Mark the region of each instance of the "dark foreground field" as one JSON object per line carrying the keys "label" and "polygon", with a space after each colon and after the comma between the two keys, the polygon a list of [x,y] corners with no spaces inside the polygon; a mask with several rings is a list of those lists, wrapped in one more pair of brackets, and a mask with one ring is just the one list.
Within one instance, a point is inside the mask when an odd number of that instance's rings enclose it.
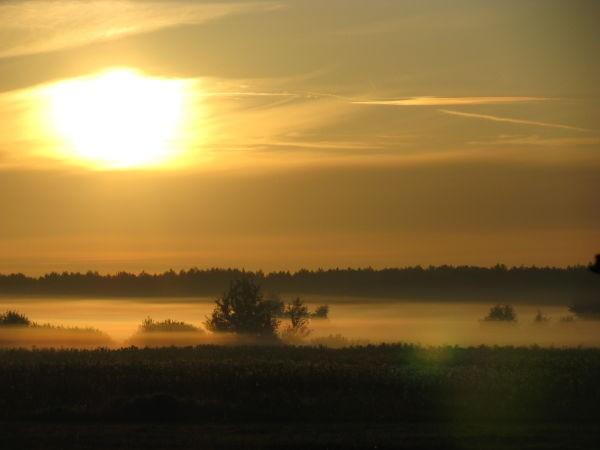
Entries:
{"label": "dark foreground field", "polygon": [[400,344],[335,350],[320,348],[267,347],[204,347],[101,351],[0,350],[0,440],[3,448],[153,449],[158,448],[447,448],[600,448],[600,349],[478,348],[422,348]]}

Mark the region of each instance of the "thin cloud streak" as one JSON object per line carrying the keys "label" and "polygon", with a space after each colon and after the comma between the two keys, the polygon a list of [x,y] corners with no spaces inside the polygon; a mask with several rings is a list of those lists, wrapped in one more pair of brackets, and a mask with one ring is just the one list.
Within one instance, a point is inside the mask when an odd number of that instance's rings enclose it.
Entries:
{"label": "thin cloud streak", "polygon": [[536,146],[559,147],[591,146],[600,144],[600,138],[594,137],[578,137],[556,138],[545,138],[538,136],[519,136],[515,137],[501,137],[496,140],[490,141],[472,141],[468,144],[479,145],[527,145]]}
{"label": "thin cloud streak", "polygon": [[223,91],[215,91],[211,92],[202,92],[200,96],[207,97],[299,97],[299,95],[294,93],[272,92],[253,92],[235,91],[231,92]]}
{"label": "thin cloud streak", "polygon": [[462,105],[506,104],[515,103],[526,103],[550,100],[548,98],[536,97],[501,96],[475,97],[432,97],[426,96],[424,97],[413,97],[401,99],[381,100],[353,101],[352,104],[392,106],[439,106]]}
{"label": "thin cloud streak", "polygon": [[0,14],[2,26],[0,30],[0,58],[12,57],[57,51],[81,46],[101,41],[108,41],[136,34],[150,32],[173,26],[199,24],[233,14],[275,9],[278,5],[274,3],[191,3],[171,1],[148,2],[125,0],[92,0],[84,4],[74,0],[45,2],[27,0],[0,5]]}
{"label": "thin cloud streak", "polygon": [[591,132],[593,130],[567,125],[520,119],[495,116],[491,115],[473,113],[469,113],[451,110],[439,109],[437,110],[445,114],[463,117],[499,122],[511,123],[516,124],[537,126],[550,128],[554,128],[584,132]]}

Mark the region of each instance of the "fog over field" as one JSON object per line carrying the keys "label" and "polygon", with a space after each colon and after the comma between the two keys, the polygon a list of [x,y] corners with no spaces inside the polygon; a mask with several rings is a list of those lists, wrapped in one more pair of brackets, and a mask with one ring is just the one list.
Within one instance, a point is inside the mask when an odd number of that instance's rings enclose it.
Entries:
{"label": "fog over field", "polygon": [[[570,316],[567,307],[528,305],[515,305],[518,323],[501,325],[481,322],[492,304],[488,302],[470,303],[400,302],[320,296],[303,296],[311,309],[321,304],[330,304],[329,319],[314,319],[310,324],[312,332],[307,341],[339,334],[347,341],[338,339],[330,340],[331,345],[359,344],[401,341],[426,345],[530,345],[553,346],[600,346],[600,321],[582,321],[566,322],[560,320]],[[202,328],[207,315],[212,311],[214,299],[207,297],[190,299],[174,298],[149,299],[139,298],[120,299],[6,298],[0,302],[1,310],[13,309],[21,312],[37,323],[48,323],[71,327],[93,327],[109,335],[115,346],[132,345],[144,346],[140,342],[131,340],[143,320],[148,317],[158,320],[172,319],[189,323]],[[180,340],[173,342],[172,332],[168,344],[186,345],[218,342],[207,333],[187,339],[182,335]],[[43,347],[46,341],[39,332],[40,340],[30,336],[22,345]],[[0,336],[0,343],[14,345],[15,338],[8,338],[12,332],[4,330]],[[535,324],[534,318],[539,309],[550,319],[547,323]],[[71,343],[63,340],[50,342],[56,346],[79,346],[80,339]],[[149,345],[160,345],[160,339],[155,338]],[[293,297],[284,295],[283,299],[287,301]],[[221,339],[218,343],[227,342]]]}

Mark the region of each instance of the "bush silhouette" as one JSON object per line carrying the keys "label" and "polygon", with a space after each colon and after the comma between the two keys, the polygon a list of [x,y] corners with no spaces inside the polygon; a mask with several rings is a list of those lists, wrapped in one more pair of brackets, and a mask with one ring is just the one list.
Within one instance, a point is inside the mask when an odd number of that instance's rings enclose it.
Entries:
{"label": "bush silhouette", "polygon": [[137,332],[132,335],[127,341],[128,345],[144,347],[186,346],[190,346],[199,345],[205,342],[206,334],[204,330],[188,323],[167,319],[163,321],[156,321],[149,317],[147,317],[138,328]]}
{"label": "bush silhouette", "polygon": [[312,318],[324,319],[328,318],[329,312],[329,306],[327,305],[321,305],[320,307],[319,305],[311,315]]}
{"label": "bush silhouette", "polygon": [[514,309],[511,305],[505,305],[499,304],[491,307],[487,316],[483,320],[487,322],[516,322],[517,317],[516,313]]}
{"label": "bush silhouette", "polygon": [[88,327],[75,327],[58,325],[47,323],[36,323],[18,312],[9,310],[0,315],[0,347],[20,347],[24,348],[45,347],[94,348],[111,346],[113,342],[109,336],[96,328]]}
{"label": "bush silhouette", "polygon": [[30,326],[32,323],[27,317],[15,311],[10,310],[0,315],[0,326]]}
{"label": "bush silhouette", "polygon": [[550,318],[544,314],[543,314],[541,310],[538,309],[533,321],[537,324],[541,324],[546,323],[550,321]]}
{"label": "bush silhouette", "polygon": [[308,326],[310,321],[310,314],[306,305],[297,297],[292,303],[286,306],[285,310],[285,314],[290,320],[290,324],[286,326],[282,332],[282,337],[289,342],[297,342],[302,340],[307,337],[312,332]]}
{"label": "bush silhouette", "polygon": [[279,322],[277,318],[278,307],[276,303],[264,299],[260,286],[251,277],[244,277],[232,282],[229,288],[221,297],[216,299],[216,304],[211,316],[207,318],[206,326],[209,330],[217,332],[229,332],[266,338],[275,338]]}
{"label": "bush silhouette", "polygon": [[139,327],[139,332],[145,333],[160,332],[201,332],[201,330],[193,325],[184,322],[176,321],[169,319],[162,321],[154,321],[152,318],[148,317],[142,323]]}
{"label": "bush silhouette", "polygon": [[574,314],[578,317],[583,319],[594,320],[600,320],[600,301],[589,301],[580,303],[569,305],[569,311]]}

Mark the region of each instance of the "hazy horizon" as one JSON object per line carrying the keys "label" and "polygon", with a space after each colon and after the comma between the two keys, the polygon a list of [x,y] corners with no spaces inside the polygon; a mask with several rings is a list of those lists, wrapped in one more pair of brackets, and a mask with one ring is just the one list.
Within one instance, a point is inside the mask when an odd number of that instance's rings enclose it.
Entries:
{"label": "hazy horizon", "polygon": [[[574,347],[597,347],[600,343],[600,328],[597,321],[561,322],[561,318],[572,316],[566,306],[526,304],[516,306],[519,321],[515,324],[487,324],[481,322],[491,306],[491,302],[445,302],[433,303],[414,301],[383,302],[377,298],[341,302],[333,296],[303,296],[311,309],[320,304],[330,304],[330,318],[310,321],[311,334],[305,343],[310,345],[312,339],[337,336],[347,340],[346,345],[402,342],[428,346],[460,345],[465,346],[490,345],[504,345]],[[113,341],[110,345],[116,348],[129,345],[143,320],[149,317],[155,320],[180,320],[202,328],[214,305],[214,297],[205,297],[193,302],[186,302],[179,298],[166,298],[158,301],[136,298],[112,299],[108,298],[100,299],[81,298],[74,300],[59,298],[16,300],[3,303],[5,308],[18,310],[41,325],[47,323],[69,327],[91,327],[108,334]],[[28,330],[0,329],[0,349],[15,332],[27,336]],[[194,345],[210,343],[218,334],[197,335]],[[170,340],[177,338],[177,333],[167,333],[153,345],[169,345]],[[532,320],[540,309],[549,319],[548,323],[538,325]],[[49,345],[43,339],[35,335],[29,337],[33,345],[42,348]],[[68,346],[68,335],[63,345]],[[22,345],[27,346],[27,340],[23,339]],[[285,296],[287,302],[292,296]]]}

